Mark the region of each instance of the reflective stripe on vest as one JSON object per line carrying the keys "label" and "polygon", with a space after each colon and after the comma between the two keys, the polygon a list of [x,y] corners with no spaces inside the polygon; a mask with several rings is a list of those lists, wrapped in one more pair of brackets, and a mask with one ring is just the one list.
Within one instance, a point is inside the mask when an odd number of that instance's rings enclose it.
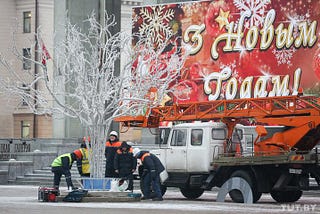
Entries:
{"label": "reflective stripe on vest", "polygon": [[69,159],[69,165],[71,166],[73,162],[72,161],[71,154],[69,153],[65,154],[59,156],[52,162],[51,166],[54,167],[62,166],[62,162],[61,158],[64,157],[68,157]]}
{"label": "reflective stripe on vest", "polygon": [[142,155],[141,160],[143,162],[145,157],[150,156],[150,153],[146,153]]}

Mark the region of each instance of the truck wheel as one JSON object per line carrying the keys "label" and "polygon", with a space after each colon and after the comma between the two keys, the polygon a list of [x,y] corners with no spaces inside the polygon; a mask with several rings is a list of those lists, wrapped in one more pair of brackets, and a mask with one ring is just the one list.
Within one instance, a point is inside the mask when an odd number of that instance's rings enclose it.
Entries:
{"label": "truck wheel", "polygon": [[270,194],[274,200],[280,203],[287,202],[294,202],[299,200],[302,195],[302,191],[300,190],[296,190],[294,191],[271,191]]}
{"label": "truck wheel", "polygon": [[189,199],[194,199],[198,198],[203,194],[204,190],[199,188],[180,188],[180,190],[183,196]]}
{"label": "truck wheel", "polygon": [[[251,176],[246,171],[242,170],[237,170],[239,171],[235,171],[231,176],[232,177],[239,177],[247,181],[247,182],[250,186],[252,191],[253,201],[253,203],[256,203],[260,198],[262,194],[262,193],[257,191],[257,189],[253,183]],[[244,199],[242,194],[240,190],[235,189],[230,191],[229,194],[233,202],[240,203],[244,203]]]}

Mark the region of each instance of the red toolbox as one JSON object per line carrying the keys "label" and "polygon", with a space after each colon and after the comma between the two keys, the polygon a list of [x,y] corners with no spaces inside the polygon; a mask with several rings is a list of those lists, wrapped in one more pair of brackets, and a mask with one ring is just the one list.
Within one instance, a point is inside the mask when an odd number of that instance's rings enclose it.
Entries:
{"label": "red toolbox", "polygon": [[38,201],[47,202],[56,202],[56,196],[60,195],[59,194],[59,190],[55,189],[56,188],[46,187],[39,187],[38,190]]}

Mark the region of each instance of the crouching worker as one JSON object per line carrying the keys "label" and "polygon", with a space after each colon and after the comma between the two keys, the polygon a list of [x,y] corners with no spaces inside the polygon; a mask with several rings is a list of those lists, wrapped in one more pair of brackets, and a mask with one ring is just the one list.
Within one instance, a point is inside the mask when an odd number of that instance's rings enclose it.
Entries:
{"label": "crouching worker", "polygon": [[52,169],[51,170],[54,174],[54,188],[59,189],[59,187],[62,175],[66,176],[65,177],[68,188],[68,189],[71,188],[72,190],[76,189],[73,184],[71,179],[71,175],[70,170],[74,161],[75,161],[82,158],[78,153],[78,155],[74,153],[67,153],[59,156],[53,161],[51,165]]}
{"label": "crouching worker", "polygon": [[131,146],[126,143],[128,142],[124,141],[123,141],[121,145],[117,151],[115,155],[114,162],[114,167],[115,171],[119,176],[121,178],[128,179],[129,181],[128,187],[126,190],[134,191],[133,190],[133,182],[134,176],[133,178],[133,173],[135,170],[137,165],[137,161],[135,157],[133,155],[133,150]]}
{"label": "crouching worker", "polygon": [[142,197],[142,201],[143,200],[151,199],[151,185],[154,192],[155,196],[152,200],[157,201],[161,201],[163,200],[160,187],[160,173],[165,169],[160,160],[153,154],[147,151],[140,151],[140,149],[136,147],[133,151],[135,157],[141,160],[141,162],[143,166],[143,172],[141,176],[141,177],[143,181],[143,190],[142,190],[144,197]]}

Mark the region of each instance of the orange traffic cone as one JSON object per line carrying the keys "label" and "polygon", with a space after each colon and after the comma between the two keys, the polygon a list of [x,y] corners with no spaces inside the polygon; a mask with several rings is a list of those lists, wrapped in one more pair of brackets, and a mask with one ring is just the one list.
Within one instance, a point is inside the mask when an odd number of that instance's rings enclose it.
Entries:
{"label": "orange traffic cone", "polygon": [[236,146],[235,157],[241,157],[242,156],[241,145],[240,143],[236,143]]}

